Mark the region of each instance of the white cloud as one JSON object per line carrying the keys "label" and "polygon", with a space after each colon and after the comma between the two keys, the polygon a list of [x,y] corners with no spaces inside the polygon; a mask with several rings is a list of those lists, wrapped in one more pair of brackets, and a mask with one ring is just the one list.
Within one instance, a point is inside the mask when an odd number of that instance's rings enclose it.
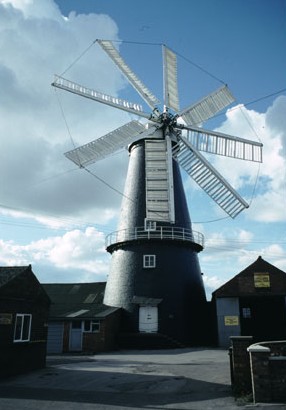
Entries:
{"label": "white cloud", "polygon": [[[285,151],[286,131],[285,124],[286,96],[281,96],[276,99],[272,105],[265,113],[258,113],[253,110],[249,110],[242,106],[235,107],[226,113],[226,120],[218,130],[227,133],[263,143],[263,162],[260,166],[254,163],[249,163],[244,161],[215,157],[214,163],[223,176],[252,204],[247,213],[248,218],[252,220],[271,222],[286,221],[286,215],[284,211],[286,203],[285,194],[285,186],[286,166]],[[253,197],[252,196],[258,174],[259,177]]]}
{"label": "white cloud", "polygon": [[[103,233],[98,231],[92,227],[87,227],[84,231],[78,230],[69,231],[62,236],[54,236],[32,242],[26,245],[20,245],[12,241],[6,241],[0,240],[0,245],[1,249],[0,256],[0,264],[4,265],[17,266],[30,264],[52,266],[67,270],[76,268],[80,275],[77,279],[82,279],[87,271],[93,275],[93,279],[105,277],[108,272],[108,257],[104,248],[105,241]],[[48,271],[46,277],[48,279]]]}
{"label": "white cloud", "polygon": [[253,238],[253,233],[245,230],[240,230],[238,234],[238,241],[239,241],[243,243],[250,243]]}
{"label": "white cloud", "polygon": [[213,292],[225,283],[225,281],[217,276],[216,275],[212,276],[207,275],[203,275],[203,280],[206,292],[207,300],[211,300],[211,296],[212,292]]}
{"label": "white cloud", "polygon": [[53,18],[59,18],[59,10],[57,5],[51,0],[36,0],[38,1],[30,0],[1,0],[0,3],[7,7],[11,6],[17,10],[20,10],[26,18],[35,17],[39,18],[40,17],[53,16]]}
{"label": "white cloud", "polygon": [[[50,86],[54,73],[62,73],[97,38],[118,38],[118,28],[110,16],[93,14],[85,15],[77,15],[73,13],[64,19],[57,6],[52,0],[0,1],[0,111],[1,121],[0,125],[1,145],[0,161],[1,189],[1,204],[24,211],[31,217],[42,218],[47,222],[47,215],[83,218],[88,221],[99,220],[103,223],[116,217],[121,200],[120,196],[97,179],[77,169],[62,153],[74,147],[69,134],[77,145],[88,142],[99,136],[103,135],[129,120],[127,114],[64,92],[56,91]],[[71,79],[116,96],[125,83],[113,64],[106,57],[96,43],[65,75]],[[128,156],[126,152],[94,165],[92,169],[95,174],[119,191],[123,191]]]}
{"label": "white cloud", "polygon": [[224,229],[217,232],[212,232],[208,233],[206,240],[206,248],[209,249],[223,248],[232,252],[235,247],[236,250],[244,247],[252,241],[254,235],[252,231],[247,230],[225,225]]}

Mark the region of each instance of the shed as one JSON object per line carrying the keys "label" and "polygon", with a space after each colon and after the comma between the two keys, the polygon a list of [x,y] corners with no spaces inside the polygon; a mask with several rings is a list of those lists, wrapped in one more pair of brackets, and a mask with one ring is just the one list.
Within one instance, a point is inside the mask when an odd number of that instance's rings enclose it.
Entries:
{"label": "shed", "polygon": [[259,256],[257,260],[218,289],[213,294],[213,298],[216,308],[218,335],[218,344],[222,347],[229,347],[229,336],[253,336],[254,342],[286,339],[286,273],[269,263]]}
{"label": "shed", "polygon": [[52,354],[71,352],[83,352],[92,353],[111,350],[116,347],[117,337],[120,321],[120,308],[112,308],[103,304],[103,299],[106,282],[94,282],[90,283],[42,284],[45,290],[52,301],[48,324],[48,336],[47,353]]}
{"label": "shed", "polygon": [[44,367],[46,362],[47,323],[50,300],[45,291],[34,274],[31,265],[27,266],[7,267],[0,267],[0,372],[0,377],[8,376],[26,372]]}

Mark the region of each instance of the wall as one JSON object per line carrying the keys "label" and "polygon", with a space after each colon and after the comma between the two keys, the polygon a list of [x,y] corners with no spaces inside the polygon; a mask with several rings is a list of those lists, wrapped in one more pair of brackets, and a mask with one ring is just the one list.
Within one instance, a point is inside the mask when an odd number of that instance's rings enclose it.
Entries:
{"label": "wall", "polygon": [[35,341],[37,342],[25,343],[19,343],[6,347],[3,356],[1,353],[0,362],[0,378],[5,377],[11,376],[35,370],[41,368],[45,367],[46,363],[46,342],[42,341]]}
{"label": "wall", "polygon": [[241,336],[241,337],[231,337],[230,359],[231,375],[231,382],[234,393],[239,396],[252,393],[254,404],[259,402],[266,403],[272,402],[275,403],[286,403],[286,341],[268,342],[262,342],[259,344],[251,344],[252,337]]}
{"label": "wall", "polygon": [[280,342],[266,342],[250,346],[248,349],[250,356],[252,383],[253,403],[262,402],[286,403],[286,341],[282,341]]}
{"label": "wall", "polygon": [[[82,332],[82,351],[84,352],[91,353],[114,350],[118,347],[118,343],[117,339],[119,328],[121,315],[121,311],[118,310],[100,320],[100,331],[93,333],[86,332]],[[66,322],[62,323],[63,327],[62,338],[63,336],[62,350],[63,354],[69,352],[70,330],[71,324],[71,320]]]}
{"label": "wall", "polygon": [[[48,313],[48,308],[46,304],[34,303],[30,301],[22,301],[4,300],[2,299],[0,303],[0,311],[12,314],[12,322],[9,324],[0,324],[0,331],[1,336],[0,341],[0,377],[9,376],[26,372],[44,367],[46,362],[47,321]],[[14,342],[15,317],[17,313],[24,313],[32,315],[30,341],[26,342]]]}
{"label": "wall", "polygon": [[251,392],[251,376],[249,356],[247,349],[252,343],[252,336],[236,336],[236,337],[230,337],[231,345],[229,352],[230,358],[231,382],[234,394],[239,395],[245,395]]}
{"label": "wall", "polygon": [[119,328],[121,313],[120,309],[106,317],[100,323],[100,332],[96,333],[83,333],[83,351],[88,352],[98,352],[114,350],[118,347],[118,343],[117,339]]}

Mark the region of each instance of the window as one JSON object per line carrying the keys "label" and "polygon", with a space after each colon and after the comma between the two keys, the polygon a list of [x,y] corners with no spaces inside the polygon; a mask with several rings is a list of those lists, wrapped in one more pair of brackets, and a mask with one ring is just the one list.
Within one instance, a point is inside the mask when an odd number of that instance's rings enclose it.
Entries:
{"label": "window", "polygon": [[31,324],[32,319],[32,315],[30,314],[17,314],[16,317],[15,327],[14,336],[14,342],[25,342],[30,340]]}
{"label": "window", "polygon": [[84,321],[84,332],[95,333],[100,331],[100,321],[89,320],[85,320],[87,321]]}
{"label": "window", "polygon": [[243,308],[242,309],[242,314],[243,318],[247,318],[250,319],[251,317],[251,309],[249,307],[245,307]]}
{"label": "window", "polygon": [[156,266],[156,255],[143,255],[143,267],[146,268],[155,268]]}
{"label": "window", "polygon": [[156,231],[156,221],[150,220],[145,219],[145,225],[144,229],[147,231]]}

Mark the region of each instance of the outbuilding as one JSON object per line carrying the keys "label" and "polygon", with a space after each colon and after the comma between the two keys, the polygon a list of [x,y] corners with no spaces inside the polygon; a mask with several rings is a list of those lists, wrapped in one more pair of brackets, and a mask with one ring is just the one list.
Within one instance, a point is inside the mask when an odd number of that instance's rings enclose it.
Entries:
{"label": "outbuilding", "polygon": [[214,292],[213,293],[213,301],[216,309],[218,336],[218,345],[221,347],[229,347],[229,336],[253,336],[254,342],[286,339],[286,273],[269,263],[259,256],[257,260]]}
{"label": "outbuilding", "polygon": [[44,367],[46,362],[47,323],[50,300],[45,291],[34,274],[31,265],[27,266],[7,267],[0,267],[0,372],[0,377],[8,376],[26,372]]}
{"label": "outbuilding", "polygon": [[103,305],[103,299],[106,282],[94,282],[92,283],[66,283],[42,284],[45,290],[49,296],[52,302],[50,312],[48,326],[48,335],[47,352],[50,354],[57,354],[69,352],[81,352],[92,353],[111,350],[116,348],[120,321],[121,309]]}

